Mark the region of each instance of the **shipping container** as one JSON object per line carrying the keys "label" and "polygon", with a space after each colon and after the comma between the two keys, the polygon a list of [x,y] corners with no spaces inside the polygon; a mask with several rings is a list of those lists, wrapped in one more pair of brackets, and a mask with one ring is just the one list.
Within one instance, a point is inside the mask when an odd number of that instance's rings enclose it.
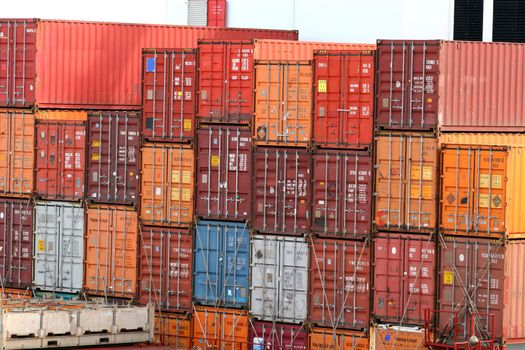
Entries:
{"label": "shipping container", "polygon": [[85,288],[89,294],[128,298],[135,298],[137,283],[137,253],[138,229],[137,212],[125,206],[101,206],[91,206],[87,210],[87,221],[85,275]]}
{"label": "shipping container", "polygon": [[313,139],[318,146],[336,148],[371,148],[373,136],[374,88],[374,51],[348,51],[324,50],[314,52],[314,104]]}
{"label": "shipping container", "polygon": [[310,322],[316,325],[334,328],[361,330],[368,329],[370,309],[370,274],[371,264],[370,259],[371,255],[369,241],[351,241],[316,238],[312,238],[310,256],[311,262],[310,289],[310,308],[309,316]]}
{"label": "shipping container", "polygon": [[142,134],[145,139],[153,141],[164,141],[189,142],[193,140],[194,134],[194,118],[196,109],[197,69],[197,52],[193,49],[174,49],[170,50],[154,49],[145,49],[143,53],[143,79],[142,84],[143,88],[142,107]]}
{"label": "shipping container", "polygon": [[250,229],[246,223],[241,223],[221,221],[206,221],[202,220],[197,222],[194,235],[193,296],[194,303],[202,305],[236,308],[244,308],[248,305],[250,258]]}
{"label": "shipping container", "polygon": [[276,322],[301,323],[305,321],[308,313],[308,297],[309,248],[305,238],[267,235],[254,235],[251,240],[251,259],[250,314],[257,319]]}
{"label": "shipping container", "polygon": [[249,344],[249,349],[284,350],[306,350],[308,347],[308,332],[306,326],[291,325],[283,323],[255,321],[250,321]]}
{"label": "shipping container", "polygon": [[139,302],[143,304],[154,303],[158,309],[169,311],[187,311],[192,309],[192,283],[193,239],[189,229],[181,229],[163,228],[142,226],[140,232],[138,257],[139,261]]}
{"label": "shipping container", "polygon": [[85,236],[84,215],[84,208],[79,203],[38,201],[35,206],[34,239],[34,271],[33,288],[48,291],[55,291],[71,293],[80,292],[83,286],[84,272],[84,240]]}
{"label": "shipping container", "polygon": [[436,252],[435,239],[434,235],[426,235],[386,233],[377,233],[374,237],[373,303],[372,314],[376,321],[404,325],[425,325],[425,309],[435,309],[436,289],[435,281],[437,256]]}
{"label": "shipping container", "polygon": [[183,227],[188,227],[193,220],[194,174],[194,153],[192,148],[178,144],[146,143],[142,147],[141,208],[141,218],[143,223],[147,225],[159,225]]}
{"label": "shipping container", "polygon": [[378,40],[377,51],[378,83],[377,90],[377,124],[380,129],[464,131],[525,131],[525,90],[517,88],[525,83],[525,77],[520,69],[515,63],[518,58],[525,56],[525,45],[520,44],[477,42],[445,41],[430,40],[426,41],[393,40]]}
{"label": "shipping container", "polygon": [[210,125],[200,125],[197,134],[198,141],[197,152],[197,179],[196,212],[197,216],[209,219],[243,220],[250,219],[252,202],[251,190],[252,170],[252,136],[250,128],[245,126],[221,125]]}
{"label": "shipping container", "polygon": [[28,197],[32,195],[34,190],[34,159],[35,145],[34,141],[35,125],[35,119],[34,115],[31,111],[19,110],[5,110],[0,110],[0,194],[4,195]]}
{"label": "shipping container", "polygon": [[375,226],[379,231],[422,232],[435,232],[437,223],[438,197],[438,169],[439,165],[438,156],[438,139],[429,134],[419,133],[406,133],[386,132],[376,137],[375,194]]}
{"label": "shipping container", "polygon": [[162,313],[155,313],[155,320],[154,333],[155,335],[153,343],[156,344],[169,346],[173,350],[191,350],[192,344],[191,318],[185,315]]}
{"label": "shipping container", "polygon": [[254,76],[253,43],[249,41],[199,41],[199,91],[198,116],[200,121],[214,121],[224,123],[250,123],[253,115],[253,96]]}
{"label": "shipping container", "polygon": [[1,303],[4,304],[10,303],[15,300],[19,300],[19,301],[31,299],[33,294],[32,294],[32,290],[28,289],[4,288],[2,288],[1,293]]}
{"label": "shipping container", "polygon": [[309,61],[259,61],[255,66],[255,96],[254,143],[262,145],[303,146],[308,146],[311,140],[312,114],[312,67]]}
{"label": "shipping container", "polygon": [[237,350],[248,350],[248,334],[250,326],[250,322],[246,311],[206,307],[197,307],[192,319],[193,321],[193,349],[206,350],[222,349]]}
{"label": "shipping container", "polygon": [[88,132],[87,189],[87,199],[93,202],[119,204],[137,204],[139,196],[140,137],[140,118],[136,112],[97,111],[88,113]]}
{"label": "shipping container", "polygon": [[[299,32],[295,31],[155,25],[30,19],[5,19],[0,19],[0,51],[4,53],[0,59],[0,86],[4,87],[0,99],[0,106],[53,108],[80,109],[84,108],[97,109],[139,110],[141,103],[141,58],[143,48],[166,48],[170,47],[197,48],[197,39],[250,40],[256,38],[264,38],[297,40]],[[65,40],[55,40],[59,37]]]}
{"label": "shipping container", "polygon": [[227,9],[227,0],[207,0],[207,26],[214,27],[226,27]]}
{"label": "shipping container", "polygon": [[370,329],[370,350],[423,350],[427,349],[425,346],[425,334],[422,328],[414,327],[410,327],[386,325],[376,325]]}
{"label": "shipping container", "polygon": [[6,287],[14,287],[23,288],[31,286],[33,266],[32,258],[33,246],[33,206],[32,201],[28,200],[4,198],[0,198],[0,269],[2,285]]}
{"label": "shipping container", "polygon": [[253,229],[261,232],[291,235],[301,235],[308,232],[310,224],[311,178],[311,157],[309,151],[298,149],[261,147],[254,150],[253,171],[253,196],[252,221]]}
{"label": "shipping container", "polygon": [[[85,174],[86,168],[85,164],[86,144],[86,126],[87,112],[80,112],[86,117],[83,121],[65,120],[60,116],[61,112],[56,112],[57,119],[46,119],[40,121],[37,114],[36,127],[36,172],[35,176],[36,186],[36,195],[41,199],[66,200],[78,200],[84,198],[85,190]],[[50,115],[49,111],[46,117]]]}
{"label": "shipping container", "polygon": [[372,219],[372,207],[373,179],[372,175],[373,163],[370,153],[362,151],[328,151],[320,150],[313,154],[313,175],[312,230],[321,236],[353,239],[366,238],[370,235]]}
{"label": "shipping container", "polygon": [[367,332],[361,332],[327,328],[313,328],[309,334],[309,350],[369,350],[369,341]]}
{"label": "shipping container", "polygon": [[188,14],[188,24],[192,26],[207,26],[207,0],[188,0],[187,4]]}

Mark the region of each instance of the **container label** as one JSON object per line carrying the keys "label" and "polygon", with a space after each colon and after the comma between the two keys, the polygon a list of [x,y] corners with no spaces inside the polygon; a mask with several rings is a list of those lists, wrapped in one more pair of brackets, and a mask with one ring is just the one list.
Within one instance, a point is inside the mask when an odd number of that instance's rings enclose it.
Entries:
{"label": "container label", "polygon": [[443,283],[446,285],[452,285],[454,281],[453,271],[445,271],[444,274],[444,278]]}
{"label": "container label", "polygon": [[433,167],[431,166],[425,166],[421,167],[418,165],[412,165],[411,168],[411,179],[414,180],[418,179],[416,180],[422,179],[420,180],[431,181],[433,178]]}
{"label": "container label", "polygon": [[92,147],[100,147],[101,145],[101,141],[99,140],[92,140]]}
{"label": "container label", "polygon": [[146,72],[155,72],[156,64],[156,60],[157,59],[149,57],[151,58],[147,58],[146,63]]}
{"label": "container label", "polygon": [[180,171],[178,170],[173,170],[172,173],[172,182],[176,183],[180,183]]}
{"label": "container label", "polygon": [[192,179],[192,175],[190,171],[186,170],[185,169],[182,173],[182,183],[185,184],[190,184]]}
{"label": "container label", "polygon": [[325,80],[318,80],[318,92],[321,93],[326,93],[327,91],[327,81]]}
{"label": "container label", "polygon": [[44,240],[38,240],[38,251],[41,252],[45,252],[45,244]]}
{"label": "container label", "polygon": [[99,161],[101,158],[99,153],[93,153],[91,159],[94,161]]}
{"label": "container label", "polygon": [[432,199],[433,195],[432,194],[432,185],[424,185],[422,188],[422,197],[425,199]]}
{"label": "container label", "polygon": [[211,166],[218,167],[220,163],[220,159],[219,155],[211,155]]}
{"label": "container label", "polygon": [[191,194],[190,189],[184,188],[186,189],[182,189],[182,200],[185,201],[190,201],[191,199]]}
{"label": "container label", "polygon": [[184,131],[191,131],[192,129],[192,124],[191,120],[184,120]]}
{"label": "container label", "polygon": [[171,194],[171,200],[174,201],[179,201],[180,199],[180,192],[179,188],[173,188]]}
{"label": "container label", "polygon": [[486,208],[488,208],[489,203],[489,199],[488,194],[479,194],[479,207]]}

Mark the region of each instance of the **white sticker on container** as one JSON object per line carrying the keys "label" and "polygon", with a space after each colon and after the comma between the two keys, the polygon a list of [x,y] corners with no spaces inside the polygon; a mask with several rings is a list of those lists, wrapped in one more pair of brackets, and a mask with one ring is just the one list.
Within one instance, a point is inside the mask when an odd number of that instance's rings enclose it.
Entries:
{"label": "white sticker on container", "polygon": [[459,257],[460,262],[464,262],[465,258],[463,254],[460,254]]}
{"label": "white sticker on container", "polygon": [[392,247],[391,251],[393,255],[397,254],[397,250],[396,247]]}
{"label": "white sticker on container", "polygon": [[155,189],[155,195],[161,195],[161,188],[157,187]]}
{"label": "white sticker on container", "polygon": [[401,86],[401,82],[400,81],[396,81],[396,88],[399,88]]}
{"label": "white sticker on container", "polygon": [[0,214],[0,219],[4,219],[4,214],[2,211]]}
{"label": "white sticker on container", "polygon": [[207,174],[202,174],[202,181],[200,181],[204,184],[208,183],[207,182]]}
{"label": "white sticker on container", "polygon": [[332,260],[330,259],[331,258],[327,259],[327,264],[330,265],[332,264]]}

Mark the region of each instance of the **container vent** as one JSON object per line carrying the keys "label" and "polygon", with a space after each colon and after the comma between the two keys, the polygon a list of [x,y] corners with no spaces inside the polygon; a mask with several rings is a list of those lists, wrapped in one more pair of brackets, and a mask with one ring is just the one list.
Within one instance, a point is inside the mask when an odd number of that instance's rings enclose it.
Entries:
{"label": "container vent", "polygon": [[454,13],[454,40],[481,41],[483,32],[483,0],[455,0]]}
{"label": "container vent", "polygon": [[493,26],[493,41],[504,42],[514,42],[525,43],[525,0],[495,0],[494,3]]}
{"label": "container vent", "polygon": [[188,25],[195,26],[207,26],[207,0],[188,0]]}

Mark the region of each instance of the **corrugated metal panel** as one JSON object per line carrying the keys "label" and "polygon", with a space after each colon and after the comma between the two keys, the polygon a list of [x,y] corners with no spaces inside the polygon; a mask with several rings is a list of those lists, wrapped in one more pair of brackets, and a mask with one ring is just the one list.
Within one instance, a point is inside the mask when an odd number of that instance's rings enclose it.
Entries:
{"label": "corrugated metal panel", "polygon": [[34,249],[34,288],[50,291],[78,292],[83,288],[84,266],[84,208],[79,204],[60,202],[37,202],[35,208]]}
{"label": "corrugated metal panel", "polygon": [[505,283],[504,296],[505,311],[503,315],[503,333],[506,340],[515,339],[522,342],[525,337],[525,316],[523,312],[525,308],[525,300],[523,297],[523,291],[525,291],[525,241],[521,240],[513,240],[507,242],[505,254],[505,275],[506,279]]}
{"label": "corrugated metal panel", "polygon": [[317,328],[313,328],[309,335],[309,350],[316,350],[369,350],[369,340],[366,333],[355,331],[348,331],[337,329]]}
{"label": "corrugated metal panel", "polygon": [[250,349],[248,345],[248,333],[251,326],[247,311],[204,307],[197,307],[192,318],[193,322],[193,345],[192,349],[207,350],[221,349],[240,350],[246,350]]}
{"label": "corrugated metal panel", "polygon": [[208,3],[207,5],[208,0],[188,0],[187,5],[188,3],[188,25],[193,26],[207,26],[207,17]]}
{"label": "corrugated metal panel", "polygon": [[296,238],[283,236],[261,235],[255,235],[251,240],[252,255],[251,262],[251,284],[250,288],[251,314],[258,319],[272,321],[294,323],[301,323],[306,319],[308,310],[307,296],[308,286],[308,268],[309,262],[308,245],[304,238]]}
{"label": "corrugated metal panel", "polygon": [[258,349],[275,350],[306,350],[308,346],[308,336],[307,327],[274,322],[252,321],[250,327],[249,348],[254,350]]}
{"label": "corrugated metal panel", "polygon": [[[184,315],[161,313],[155,313],[155,331],[154,344],[159,344],[169,346],[166,350],[190,350],[192,345],[191,340],[192,335],[191,322],[191,317]],[[155,348],[151,350],[162,350]],[[147,350],[141,347],[141,349]]]}
{"label": "corrugated metal panel", "polygon": [[425,334],[422,328],[416,328],[397,326],[377,325],[370,330],[370,350],[424,350],[428,348],[425,345]]}

